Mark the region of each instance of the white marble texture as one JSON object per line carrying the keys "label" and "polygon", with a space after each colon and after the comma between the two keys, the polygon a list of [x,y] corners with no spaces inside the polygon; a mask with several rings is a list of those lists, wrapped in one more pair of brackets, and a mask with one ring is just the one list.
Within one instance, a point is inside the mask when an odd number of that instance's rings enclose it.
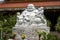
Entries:
{"label": "white marble texture", "polygon": [[43,7],[41,7],[37,9],[35,8],[33,4],[29,4],[25,10],[20,14],[21,13],[17,12],[17,20],[16,18],[17,21],[15,25],[15,27],[13,27],[13,32],[14,32],[18,33],[16,35],[16,39],[19,40],[23,40],[21,38],[21,34],[23,34],[23,32],[26,36],[24,40],[38,40],[38,35],[37,30],[39,29],[43,31],[47,34],[50,32],[50,29],[47,25],[47,23],[45,19],[43,18],[44,14],[43,15],[44,12]]}

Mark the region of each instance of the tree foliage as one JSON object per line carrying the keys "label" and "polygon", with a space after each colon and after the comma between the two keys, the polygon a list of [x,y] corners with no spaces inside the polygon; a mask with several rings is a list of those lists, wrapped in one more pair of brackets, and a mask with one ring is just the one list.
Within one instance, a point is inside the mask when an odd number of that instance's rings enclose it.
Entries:
{"label": "tree foliage", "polygon": [[57,22],[57,24],[55,26],[55,30],[58,32],[60,32],[60,17],[59,15]]}
{"label": "tree foliage", "polygon": [[[3,13],[5,12],[0,12],[0,26],[1,24],[0,29],[0,33],[2,30],[2,34],[4,35],[2,35],[4,40],[7,40],[12,34],[12,29],[14,26],[16,22],[16,14],[12,15],[8,13],[9,14]],[[1,28],[2,28],[2,29],[1,30]]]}

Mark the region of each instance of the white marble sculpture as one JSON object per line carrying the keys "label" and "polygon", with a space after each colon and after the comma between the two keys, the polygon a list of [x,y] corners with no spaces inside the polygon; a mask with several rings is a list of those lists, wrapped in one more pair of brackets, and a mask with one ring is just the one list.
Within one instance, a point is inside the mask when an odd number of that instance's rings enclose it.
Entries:
{"label": "white marble sculpture", "polygon": [[16,40],[22,40],[21,35],[24,34],[26,35],[24,39],[25,40],[38,40],[38,35],[37,30],[39,29],[43,31],[47,34],[48,34],[50,29],[49,28],[48,26],[47,28],[47,23],[45,19],[43,17],[44,14],[42,13],[44,12],[43,7],[41,7],[38,9],[35,8],[33,4],[29,4],[25,10],[20,14],[20,12],[17,12],[17,21],[15,27],[13,27],[13,32],[17,33],[16,34]]}
{"label": "white marble sculpture", "polygon": [[38,16],[42,18],[42,24],[43,22],[46,26],[47,24],[47,23],[45,19],[44,18],[44,7],[42,7],[38,8],[39,13],[38,11]]}

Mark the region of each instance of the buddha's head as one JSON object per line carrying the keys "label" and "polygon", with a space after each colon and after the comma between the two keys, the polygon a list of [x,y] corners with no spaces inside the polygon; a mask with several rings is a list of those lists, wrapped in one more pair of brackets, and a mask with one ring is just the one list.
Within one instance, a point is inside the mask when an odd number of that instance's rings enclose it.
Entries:
{"label": "buddha's head", "polygon": [[28,4],[27,9],[27,11],[31,11],[35,10],[35,8],[33,4]]}

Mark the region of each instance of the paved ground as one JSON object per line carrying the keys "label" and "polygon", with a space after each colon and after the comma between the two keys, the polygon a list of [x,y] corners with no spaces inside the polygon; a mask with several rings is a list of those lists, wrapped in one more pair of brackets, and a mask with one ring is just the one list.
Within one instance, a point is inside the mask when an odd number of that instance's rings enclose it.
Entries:
{"label": "paved ground", "polygon": [[52,33],[50,34],[57,35],[58,40],[60,40],[60,33],[53,31],[54,32],[50,32]]}

